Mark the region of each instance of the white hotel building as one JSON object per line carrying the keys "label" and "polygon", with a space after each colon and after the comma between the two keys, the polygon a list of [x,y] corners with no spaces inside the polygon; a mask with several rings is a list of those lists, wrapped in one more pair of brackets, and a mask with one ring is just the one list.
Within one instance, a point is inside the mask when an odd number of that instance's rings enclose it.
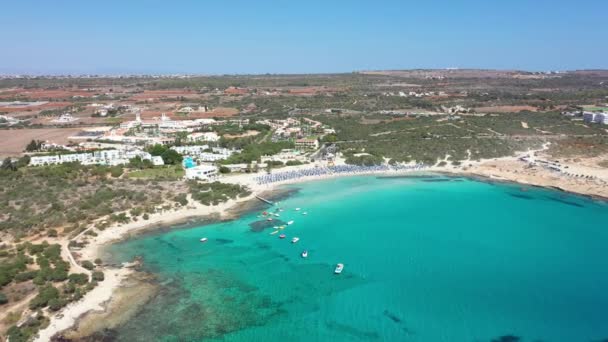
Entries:
{"label": "white hotel building", "polygon": [[78,162],[84,165],[116,165],[127,164],[131,158],[139,157],[143,160],[149,160],[155,165],[164,165],[162,158],[157,156],[152,156],[148,153],[140,150],[102,150],[98,151],[85,153],[63,154],[39,156],[31,156],[29,165],[34,166],[59,164],[73,162]]}

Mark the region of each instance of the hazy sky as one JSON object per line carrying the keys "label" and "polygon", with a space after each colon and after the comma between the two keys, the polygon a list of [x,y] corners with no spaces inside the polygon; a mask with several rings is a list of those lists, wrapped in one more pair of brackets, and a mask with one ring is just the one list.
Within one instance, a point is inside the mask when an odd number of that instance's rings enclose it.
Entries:
{"label": "hazy sky", "polygon": [[0,73],[206,73],[210,74],[347,72],[368,69],[442,68],[448,67],[549,70],[608,68],[608,0],[379,0],[372,1],[342,0],[271,1],[263,0],[119,1],[5,0],[0,7]]}

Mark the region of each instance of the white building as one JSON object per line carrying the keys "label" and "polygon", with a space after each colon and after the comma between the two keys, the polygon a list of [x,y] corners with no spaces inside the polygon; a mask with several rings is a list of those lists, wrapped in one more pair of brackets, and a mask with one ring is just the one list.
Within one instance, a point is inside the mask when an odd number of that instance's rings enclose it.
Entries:
{"label": "white building", "polygon": [[320,146],[319,145],[318,141],[315,139],[300,139],[296,140],[295,145],[296,149],[316,149]]}
{"label": "white building", "polygon": [[139,157],[143,160],[151,160],[154,165],[161,165],[162,160],[153,160],[153,158],[149,153],[139,150],[103,150],[85,153],[59,154],[55,155],[35,156],[31,156],[29,165],[33,166],[59,164],[73,162],[78,162],[84,165],[120,165],[129,163],[130,159],[137,157]]}
{"label": "white building", "polygon": [[161,156],[152,156],[151,159],[152,164],[155,166],[160,166],[164,165],[164,162]]}
{"label": "white building", "polygon": [[227,168],[231,171],[229,172],[244,172],[247,170],[248,166],[248,164],[243,163],[241,164],[232,164],[222,165],[222,166]]}
{"label": "white building", "polygon": [[174,150],[177,152],[182,155],[193,156],[195,156],[209,149],[209,145],[195,145],[191,146],[174,146],[170,148]]}
{"label": "white building", "polygon": [[70,113],[65,113],[56,119],[52,120],[52,122],[57,123],[68,123],[73,122],[78,120],[78,118],[74,118]]}
{"label": "white building", "polygon": [[199,142],[203,141],[208,142],[216,142],[220,140],[220,136],[215,132],[196,132],[188,135],[187,138],[189,142]]}
{"label": "white building", "polygon": [[217,178],[218,173],[216,167],[211,165],[201,165],[185,169],[185,178],[193,180],[193,179],[204,180],[208,181]]}
{"label": "white building", "polygon": [[182,155],[191,157],[199,161],[208,162],[213,162],[226,159],[233,154],[240,151],[223,148],[214,147],[209,151],[209,145],[194,145],[192,146],[175,146],[170,148]]}
{"label": "white building", "polygon": [[589,123],[593,123],[608,124],[608,113],[604,112],[600,113],[588,112],[584,112],[583,114],[583,118],[584,122]]}

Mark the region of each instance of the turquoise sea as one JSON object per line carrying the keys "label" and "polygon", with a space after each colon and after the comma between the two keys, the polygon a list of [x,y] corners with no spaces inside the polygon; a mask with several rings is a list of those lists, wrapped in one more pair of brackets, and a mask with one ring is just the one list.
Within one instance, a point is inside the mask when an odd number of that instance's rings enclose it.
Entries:
{"label": "turquoise sea", "polygon": [[[333,179],[288,186],[298,191],[280,202],[280,221],[296,221],[283,231],[288,237],[283,240],[271,233],[276,222],[268,224],[257,210],[233,221],[153,233],[114,245],[108,250],[116,261],[130,261],[135,256],[143,256],[145,270],[157,275],[162,291],[138,315],[110,334],[120,341],[519,341],[602,341],[608,338],[608,207],[606,203],[551,190],[440,176],[388,178],[365,176]],[[336,263],[345,263],[344,273],[337,275],[333,273]],[[304,260],[300,255],[305,248],[310,256]],[[290,243],[293,236],[301,238],[297,244]],[[198,242],[201,237],[209,237],[208,243]]]}

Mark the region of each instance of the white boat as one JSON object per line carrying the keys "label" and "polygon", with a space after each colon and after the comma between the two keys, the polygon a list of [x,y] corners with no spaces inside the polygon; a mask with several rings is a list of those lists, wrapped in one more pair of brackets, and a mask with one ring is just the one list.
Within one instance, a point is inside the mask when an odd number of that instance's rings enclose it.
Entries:
{"label": "white boat", "polygon": [[301,255],[303,259],[304,258],[307,258],[308,256],[308,251],[306,250],[304,250]]}
{"label": "white boat", "polygon": [[298,237],[294,237],[292,240],[292,243],[296,243],[300,240],[299,239]]}
{"label": "white boat", "polygon": [[277,213],[274,214],[275,217],[279,217],[280,215]]}
{"label": "white boat", "polygon": [[295,211],[300,211],[302,209],[299,208],[295,208]]}
{"label": "white boat", "polygon": [[338,263],[336,267],[334,272],[335,274],[339,274],[343,271],[344,265],[345,264],[339,263]]}
{"label": "white boat", "polygon": [[303,212],[302,215],[307,215],[307,212]]}
{"label": "white boat", "polygon": [[292,220],[290,221],[289,222],[288,220],[287,225],[291,225],[295,222]]}
{"label": "white boat", "polygon": [[204,237],[206,238],[202,238],[201,237],[200,242],[204,242],[203,243],[208,241],[208,238]]}

